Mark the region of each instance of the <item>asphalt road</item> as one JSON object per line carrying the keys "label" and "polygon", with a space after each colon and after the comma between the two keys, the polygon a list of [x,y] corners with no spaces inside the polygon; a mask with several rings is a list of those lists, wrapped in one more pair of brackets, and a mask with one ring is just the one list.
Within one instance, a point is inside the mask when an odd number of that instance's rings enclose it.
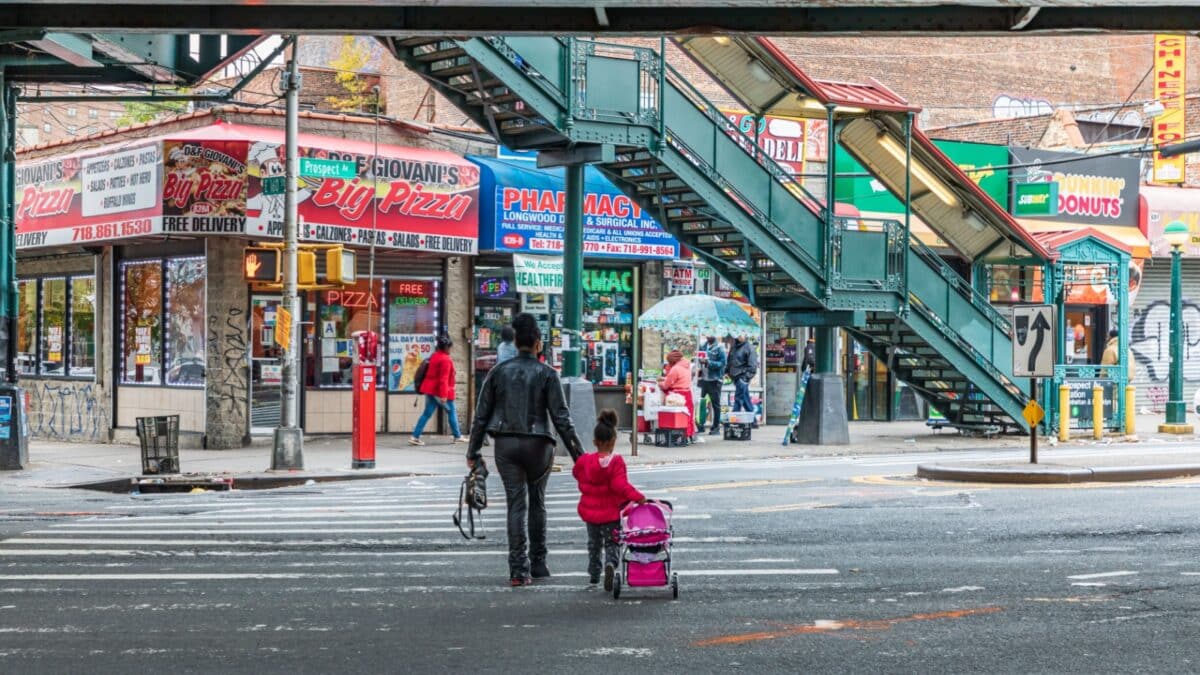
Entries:
{"label": "asphalt road", "polygon": [[394,479],[223,494],[132,496],[62,491],[7,491],[0,505],[0,672],[548,672],[1095,672],[1200,670],[1193,642],[1200,631],[1199,481],[1093,488],[1018,488],[941,485],[894,478],[925,458],[876,456],[868,459],[786,460],[641,468],[630,473],[635,484],[677,504],[675,559],[682,585],[678,601],[659,591],[627,592],[619,601],[585,584],[584,530],[574,516],[574,482],[564,473],[551,480],[551,581],[520,589],[507,589],[499,483],[488,481],[496,505],[485,515],[486,542],[464,543],[448,520],[457,492],[457,478]]}

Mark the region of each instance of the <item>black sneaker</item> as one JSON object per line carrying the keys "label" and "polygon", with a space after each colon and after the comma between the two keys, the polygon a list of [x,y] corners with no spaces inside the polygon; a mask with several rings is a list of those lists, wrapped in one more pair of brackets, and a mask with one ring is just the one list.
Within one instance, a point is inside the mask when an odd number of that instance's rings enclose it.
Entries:
{"label": "black sneaker", "polygon": [[720,429],[716,428],[713,428],[709,433],[709,435],[711,435],[715,436],[720,434],[721,433]]}
{"label": "black sneaker", "polygon": [[535,579],[540,579],[549,578],[551,574],[545,562],[534,562],[531,566],[531,576]]}
{"label": "black sneaker", "polygon": [[611,591],[613,587],[615,568],[612,564],[606,564],[604,571],[604,591]]}
{"label": "black sneaker", "polygon": [[589,585],[596,585],[600,583],[600,578],[598,574],[589,576]]}

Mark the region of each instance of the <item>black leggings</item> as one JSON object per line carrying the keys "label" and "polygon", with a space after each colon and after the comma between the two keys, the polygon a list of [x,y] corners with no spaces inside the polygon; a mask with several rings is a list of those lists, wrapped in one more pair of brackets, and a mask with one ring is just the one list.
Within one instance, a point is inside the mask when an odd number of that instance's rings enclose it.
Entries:
{"label": "black leggings", "polygon": [[[547,554],[545,490],[553,459],[554,442],[544,437],[526,436],[495,436],[495,460],[504,486],[507,506],[507,531],[509,550],[509,577],[523,577],[530,575],[530,558],[535,563],[545,563]],[[528,551],[526,537],[528,527]]]}

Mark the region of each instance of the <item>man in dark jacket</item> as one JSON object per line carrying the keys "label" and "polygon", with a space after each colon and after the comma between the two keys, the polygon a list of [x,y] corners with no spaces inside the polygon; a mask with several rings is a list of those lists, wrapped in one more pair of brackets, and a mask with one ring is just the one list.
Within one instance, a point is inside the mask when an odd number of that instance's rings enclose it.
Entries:
{"label": "man in dark jacket", "polygon": [[[512,320],[518,356],[493,367],[482,385],[467,450],[467,465],[472,468],[481,460],[480,449],[486,433],[494,439],[496,463],[504,486],[508,513],[507,526],[510,582],[512,586],[528,585],[533,578],[548,578],[546,533],[547,521],[545,498],[547,480],[552,469],[555,444],[550,425],[557,430],[573,460],[583,454],[583,446],[573,426],[557,371],[535,358],[542,349],[542,340],[536,319],[528,313],[521,313]],[[528,548],[526,538],[528,514]]]}
{"label": "man in dark jacket", "polygon": [[[701,350],[705,352],[705,358],[701,361],[702,369],[699,381],[702,399],[708,397],[712,412],[712,419],[710,435],[716,435],[720,433],[720,421],[721,391],[727,360],[724,348],[715,336],[709,336],[706,343],[701,346]],[[703,430],[698,429],[697,433]]]}
{"label": "man in dark jacket", "polygon": [[757,359],[753,348],[744,336],[737,336],[728,358],[728,374],[735,386],[734,411],[754,411],[754,407],[750,397],[749,384],[757,371]]}

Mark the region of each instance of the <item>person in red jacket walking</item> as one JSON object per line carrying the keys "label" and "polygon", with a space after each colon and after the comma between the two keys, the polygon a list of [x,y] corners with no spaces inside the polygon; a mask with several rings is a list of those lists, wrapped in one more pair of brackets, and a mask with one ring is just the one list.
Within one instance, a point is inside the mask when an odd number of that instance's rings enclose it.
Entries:
{"label": "person in red jacket walking", "polygon": [[437,336],[435,352],[431,355],[427,369],[418,391],[425,395],[426,403],[424,411],[418,420],[409,440],[409,445],[420,446],[426,445],[420,438],[427,423],[439,407],[446,410],[450,427],[456,443],[466,443],[467,439],[460,432],[455,405],[455,391],[456,373],[454,364],[449,352],[453,345],[451,338],[445,334]]}
{"label": "person in red jacket walking", "polygon": [[614,454],[617,419],[616,411],[605,409],[599,415],[594,431],[595,453],[584,454],[574,463],[573,474],[578,482],[581,495],[577,512],[587,525],[589,561],[588,565],[589,583],[598,584],[601,567],[600,554],[602,547],[605,553],[604,576],[604,589],[611,592],[616,567],[618,563],[618,547],[613,535],[619,526],[620,508],[627,502],[645,503],[646,498],[628,481],[625,462],[620,455]]}

